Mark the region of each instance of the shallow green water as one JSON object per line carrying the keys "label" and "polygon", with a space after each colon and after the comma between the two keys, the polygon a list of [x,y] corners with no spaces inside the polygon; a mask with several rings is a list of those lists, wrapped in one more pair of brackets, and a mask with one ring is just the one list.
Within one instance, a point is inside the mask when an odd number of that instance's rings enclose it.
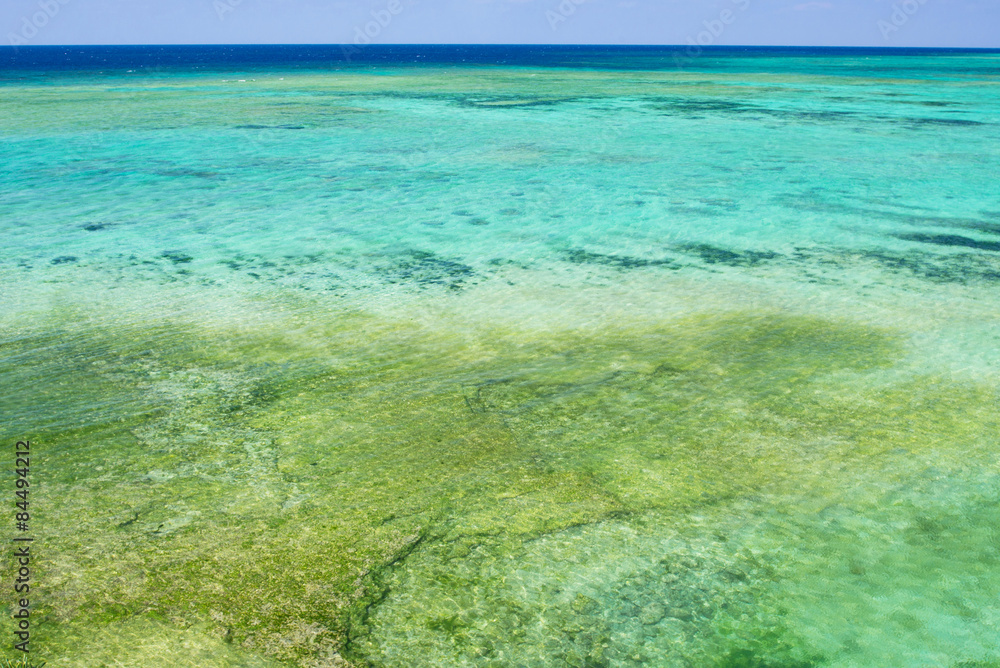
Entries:
{"label": "shallow green water", "polygon": [[783,73],[769,57],[704,71],[440,66],[309,70],[89,72],[0,81],[0,245],[0,372],[5,441],[33,440],[33,527],[38,544],[33,650],[52,666],[820,666],[990,666],[1000,660],[1000,463],[998,457],[1000,229],[1000,91],[992,55],[889,58],[862,74],[855,59],[789,60]]}

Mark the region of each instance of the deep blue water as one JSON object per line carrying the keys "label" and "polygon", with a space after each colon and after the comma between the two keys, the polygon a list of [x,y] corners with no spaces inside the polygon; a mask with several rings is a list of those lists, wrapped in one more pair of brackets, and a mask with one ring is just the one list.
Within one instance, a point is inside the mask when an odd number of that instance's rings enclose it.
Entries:
{"label": "deep blue water", "polygon": [[[10,76],[17,72],[161,68],[207,70],[231,68],[284,68],[303,69],[356,67],[374,65],[424,65],[550,67],[626,70],[667,70],[679,68],[712,71],[738,70],[760,64],[762,59],[781,58],[784,72],[806,70],[812,72],[833,57],[841,67],[844,58],[857,59],[853,72],[861,77],[887,71],[897,76],[909,69],[934,72],[941,76],[951,74],[1000,74],[1000,50],[839,47],[715,46],[693,48],[683,45],[645,46],[531,45],[360,45],[161,45],[0,47],[0,70]],[[954,55],[981,55],[987,57],[978,62],[944,60]],[[901,65],[895,59],[909,56],[921,58]]]}

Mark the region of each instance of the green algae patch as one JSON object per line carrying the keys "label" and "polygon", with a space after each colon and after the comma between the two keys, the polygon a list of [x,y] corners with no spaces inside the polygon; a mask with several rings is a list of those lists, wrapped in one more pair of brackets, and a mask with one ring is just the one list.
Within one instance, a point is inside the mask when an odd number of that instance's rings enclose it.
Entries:
{"label": "green algae patch", "polygon": [[[592,534],[576,535],[561,558],[546,550],[531,559],[543,535],[556,535],[567,503],[517,485],[530,477],[518,471],[499,492],[477,492],[445,525],[449,530],[440,542],[422,545],[386,582],[393,594],[373,613],[374,633],[353,640],[358,656],[372,657],[375,665],[403,665],[414,655],[437,665],[650,665],[812,665],[845,649],[840,645],[815,641],[816,628],[792,628],[772,580],[794,581],[807,563],[761,567],[761,544],[782,533],[779,522],[765,524],[741,546],[746,554],[732,554],[743,541],[718,540],[710,567],[697,571],[706,536],[733,533],[739,521],[719,514],[753,498],[742,519],[796,508],[807,517],[839,499],[860,518],[870,516],[886,502],[878,487],[907,488],[933,460],[944,476],[964,477],[979,464],[996,471],[989,438],[996,430],[995,391],[930,378],[895,382],[879,377],[894,348],[891,338],[861,329],[799,319],[734,318],[685,321],[687,338],[668,346],[666,333],[625,332],[622,343],[596,340],[581,348],[567,347],[549,359],[533,359],[527,371],[473,384],[466,397],[474,415],[495,415],[509,428],[524,454],[524,466],[555,482],[563,475],[580,475],[595,495],[579,494],[572,507],[595,520],[617,517],[623,533],[644,513],[655,513],[644,521],[672,532],[691,527],[690,513],[710,515],[695,534],[700,544],[670,550],[657,543],[648,556],[681,564],[675,579],[639,573],[601,573],[603,567],[641,558],[633,537],[597,548]],[[934,494],[882,521],[884,532],[893,533],[893,522],[917,523],[920,513],[935,512]],[[797,527],[795,541],[821,540],[823,526]],[[511,513],[507,501],[519,498],[539,511],[535,516]],[[910,572],[916,587],[927,588],[930,569]],[[604,582],[604,590],[571,595],[573,588]],[[769,561],[782,564],[782,548],[768,543]],[[808,568],[828,568],[821,555],[811,555]],[[615,508],[592,505],[595,499],[613,499]],[[859,492],[859,499],[844,498],[844,488]],[[653,621],[640,627],[633,620],[642,615]],[[485,510],[476,505],[483,498],[492,499]],[[579,566],[589,560],[596,574]]]}
{"label": "green algae patch", "polygon": [[172,625],[148,616],[136,616],[115,624],[63,627],[49,640],[49,646],[56,645],[72,648],[73,652],[67,652],[57,659],[49,660],[47,666],[70,666],[82,668],[110,666],[210,666],[222,668],[280,668],[281,664],[247,652],[231,644],[210,625]]}
{"label": "green algae patch", "polygon": [[33,661],[23,656],[22,656],[17,659],[4,658],[0,659],[0,668],[43,668],[46,664],[44,661],[38,662]]}
{"label": "green algae patch", "polygon": [[[884,665],[901,660],[906,665],[935,665],[948,656],[988,652],[997,635],[991,628],[1000,582],[989,574],[996,564],[997,506],[1000,493],[995,450],[995,392],[951,385],[939,379],[882,390],[868,406],[855,401],[853,419],[834,430],[846,406],[838,402],[808,443],[756,442],[749,454],[756,457],[770,449],[785,448],[784,457],[771,459],[770,466],[781,470],[762,479],[751,466],[735,481],[704,476],[710,495],[684,513],[652,510],[517,541],[505,536],[480,541],[471,553],[450,551],[447,545],[424,545],[391,575],[387,583],[393,592],[373,615],[373,635],[357,643],[376,665],[406,665],[408,655],[426,656],[428,665],[798,666],[817,665]],[[741,496],[719,495],[727,486],[747,489]],[[647,482],[633,476],[631,491]],[[900,428],[887,431],[883,422],[898,422]]]}
{"label": "green algae patch", "polygon": [[[44,405],[17,404],[13,424],[24,431],[41,415],[64,417],[36,431],[45,465],[39,495],[47,499],[37,521],[48,549],[38,574],[50,591],[39,611],[38,641],[86,666],[113,665],[96,646],[78,644],[68,631],[99,634],[126,627],[159,643],[191,633],[220,641],[205,665],[275,661],[288,665],[413,665],[413,656],[427,656],[427,665],[631,665],[667,658],[709,665],[807,665],[839,650],[814,639],[777,603],[776,582],[795,582],[795,575],[760,557],[773,547],[755,534],[743,537],[731,509],[748,502],[747,517],[764,517],[791,493],[799,509],[828,504],[865,475],[874,483],[904,486],[913,476],[914,458],[957,476],[962,466],[991,465],[985,445],[996,424],[994,391],[931,379],[892,380],[887,373],[904,348],[892,334],[852,324],[779,314],[709,316],[573,330],[484,327],[455,331],[345,311],[321,321],[290,316],[271,328],[162,323],[78,326],[71,334],[24,336],[3,346],[3,377],[16,379],[31,358]],[[928,510],[915,530],[933,536],[949,517]],[[863,518],[874,506],[845,504]]]}

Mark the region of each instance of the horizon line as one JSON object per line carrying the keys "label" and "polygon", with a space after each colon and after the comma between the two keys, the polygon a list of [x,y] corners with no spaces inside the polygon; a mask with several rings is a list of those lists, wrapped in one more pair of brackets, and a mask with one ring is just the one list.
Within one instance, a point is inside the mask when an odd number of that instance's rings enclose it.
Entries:
{"label": "horizon line", "polygon": [[[0,48],[17,50],[22,49],[79,47],[102,48],[127,47],[238,47],[242,46],[325,47],[362,47],[366,49],[384,47],[511,47],[566,48],[578,47],[593,48],[689,48],[690,44],[633,44],[611,43],[516,43],[496,42],[478,43],[444,42],[382,43],[356,44],[348,42],[271,42],[189,43],[152,42],[146,43],[100,44],[81,43],[59,44],[30,44],[20,45],[0,44]],[[736,49],[861,49],[890,51],[899,50],[1000,51],[1000,47],[932,46],[839,45],[742,44],[698,45],[705,50]]]}

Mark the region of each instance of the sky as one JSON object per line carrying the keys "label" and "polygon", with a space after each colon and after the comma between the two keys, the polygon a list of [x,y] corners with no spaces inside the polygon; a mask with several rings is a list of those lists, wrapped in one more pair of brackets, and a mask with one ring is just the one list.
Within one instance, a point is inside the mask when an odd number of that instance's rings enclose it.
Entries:
{"label": "sky", "polygon": [[389,44],[447,43],[782,45],[837,46],[1000,47],[1000,0],[1,0],[0,5],[0,44],[30,45],[77,44],[378,43]]}

